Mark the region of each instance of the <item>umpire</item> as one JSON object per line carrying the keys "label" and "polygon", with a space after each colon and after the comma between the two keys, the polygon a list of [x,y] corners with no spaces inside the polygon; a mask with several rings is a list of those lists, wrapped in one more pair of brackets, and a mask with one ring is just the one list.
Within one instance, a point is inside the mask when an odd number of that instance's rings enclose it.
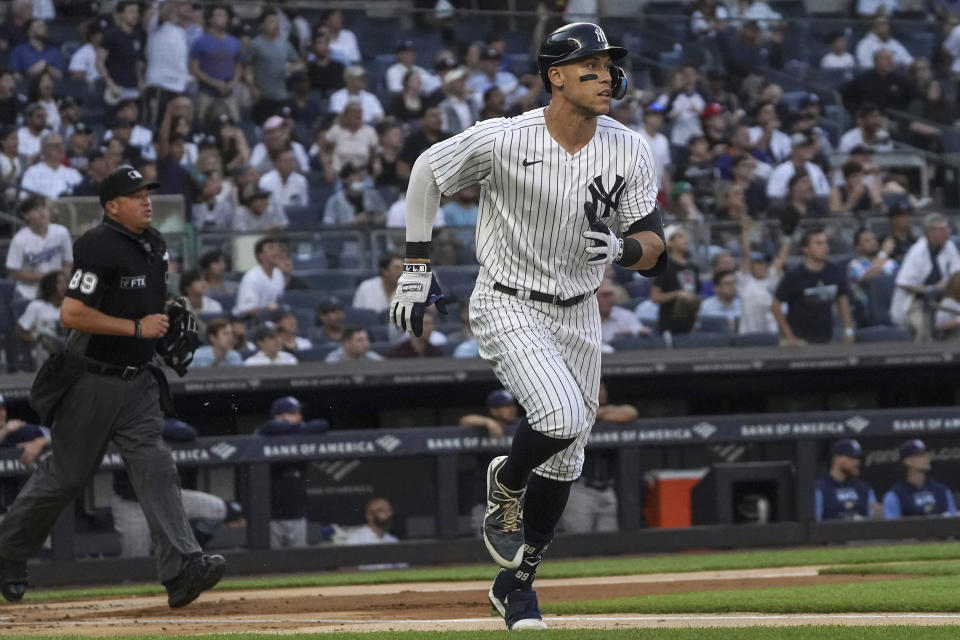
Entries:
{"label": "umpire", "polygon": [[160,403],[170,399],[162,371],[149,363],[173,335],[168,317],[166,277],[167,267],[166,245],[160,233],[151,227],[152,209],[149,191],[158,187],[131,167],[120,167],[100,184],[100,200],[105,212],[104,221],[74,242],[75,268],[61,309],[60,324],[70,329],[64,352],[52,356],[38,374],[31,392],[31,405],[52,428],[52,453],[41,462],[0,524],[0,592],[7,601],[20,601],[27,586],[26,560],[37,554],[63,508],[78,496],[99,466],[108,443],[112,440],[122,457],[153,535],[159,579],[166,587],[170,608],[183,607],[219,581],[227,567],[223,556],[202,554],[182,506],[177,470],[169,449],[162,442],[163,417]]}

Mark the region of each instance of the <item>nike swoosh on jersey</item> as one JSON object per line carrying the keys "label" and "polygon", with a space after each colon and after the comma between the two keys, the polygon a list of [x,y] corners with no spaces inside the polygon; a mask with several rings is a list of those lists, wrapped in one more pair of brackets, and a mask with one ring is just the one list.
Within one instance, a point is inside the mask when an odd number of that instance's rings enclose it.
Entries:
{"label": "nike swoosh on jersey", "polygon": [[543,160],[537,160],[529,161],[525,158],[523,161],[523,166],[526,167],[543,162]]}

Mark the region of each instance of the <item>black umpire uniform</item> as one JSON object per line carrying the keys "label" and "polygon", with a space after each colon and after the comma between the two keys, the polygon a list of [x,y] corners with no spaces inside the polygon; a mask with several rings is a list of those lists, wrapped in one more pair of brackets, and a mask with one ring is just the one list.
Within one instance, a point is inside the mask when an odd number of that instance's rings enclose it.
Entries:
{"label": "black umpire uniform", "polygon": [[[41,462],[0,524],[0,592],[8,600],[20,600],[26,587],[26,560],[38,553],[62,509],[78,496],[98,467],[110,440],[122,456],[153,536],[159,578],[167,587],[171,607],[183,606],[217,583],[226,568],[222,557],[203,555],[182,507],[178,473],[169,449],[162,440],[163,416],[160,405],[162,371],[151,365],[159,340],[141,337],[141,321],[154,314],[165,314],[167,258],[165,241],[151,226],[138,233],[106,214],[102,224],[82,235],[74,244],[74,269],[65,297],[81,302],[83,313],[92,310],[129,321],[129,335],[104,335],[71,330],[66,340],[66,352],[50,358],[50,366],[39,372],[31,394],[31,403],[52,428],[52,453]],[[138,171],[123,166],[101,182],[100,197],[102,205],[121,197],[113,211],[132,211],[128,197],[140,197],[158,184],[146,182]],[[124,323],[115,323],[119,331],[126,330]]]}

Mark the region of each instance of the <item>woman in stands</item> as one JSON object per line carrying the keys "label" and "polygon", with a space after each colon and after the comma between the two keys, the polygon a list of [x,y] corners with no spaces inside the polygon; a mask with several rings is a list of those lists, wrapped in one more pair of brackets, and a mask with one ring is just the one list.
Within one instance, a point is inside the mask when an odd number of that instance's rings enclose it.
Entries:
{"label": "woman in stands", "polygon": [[46,124],[49,129],[53,131],[59,131],[61,124],[61,119],[54,94],[55,83],[55,79],[49,71],[46,70],[32,77],[31,77],[28,90],[28,101],[31,103],[35,102],[40,104],[46,112]]}
{"label": "woman in stands", "polygon": [[39,367],[62,343],[60,336],[60,308],[65,295],[67,282],[65,274],[61,271],[54,271],[44,275],[38,283],[38,298],[30,302],[18,320],[14,330],[17,338],[30,347],[34,367]]}

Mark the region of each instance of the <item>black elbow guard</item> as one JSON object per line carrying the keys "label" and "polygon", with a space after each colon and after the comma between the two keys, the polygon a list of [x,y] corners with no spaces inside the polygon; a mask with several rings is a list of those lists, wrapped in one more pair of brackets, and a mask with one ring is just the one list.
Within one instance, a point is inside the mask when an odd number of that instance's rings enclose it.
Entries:
{"label": "black elbow guard", "polygon": [[655,265],[649,269],[645,270],[637,270],[638,274],[644,277],[650,278],[658,276],[665,271],[669,263],[668,253],[665,249],[659,257]]}
{"label": "black elbow guard", "polygon": [[633,223],[627,230],[625,236],[644,231],[648,231],[656,234],[662,241],[664,248],[655,265],[649,269],[643,270],[636,270],[640,275],[648,278],[657,276],[663,273],[668,265],[669,261],[666,246],[666,242],[663,228],[662,213],[660,206],[656,204],[653,211],[639,220]]}

